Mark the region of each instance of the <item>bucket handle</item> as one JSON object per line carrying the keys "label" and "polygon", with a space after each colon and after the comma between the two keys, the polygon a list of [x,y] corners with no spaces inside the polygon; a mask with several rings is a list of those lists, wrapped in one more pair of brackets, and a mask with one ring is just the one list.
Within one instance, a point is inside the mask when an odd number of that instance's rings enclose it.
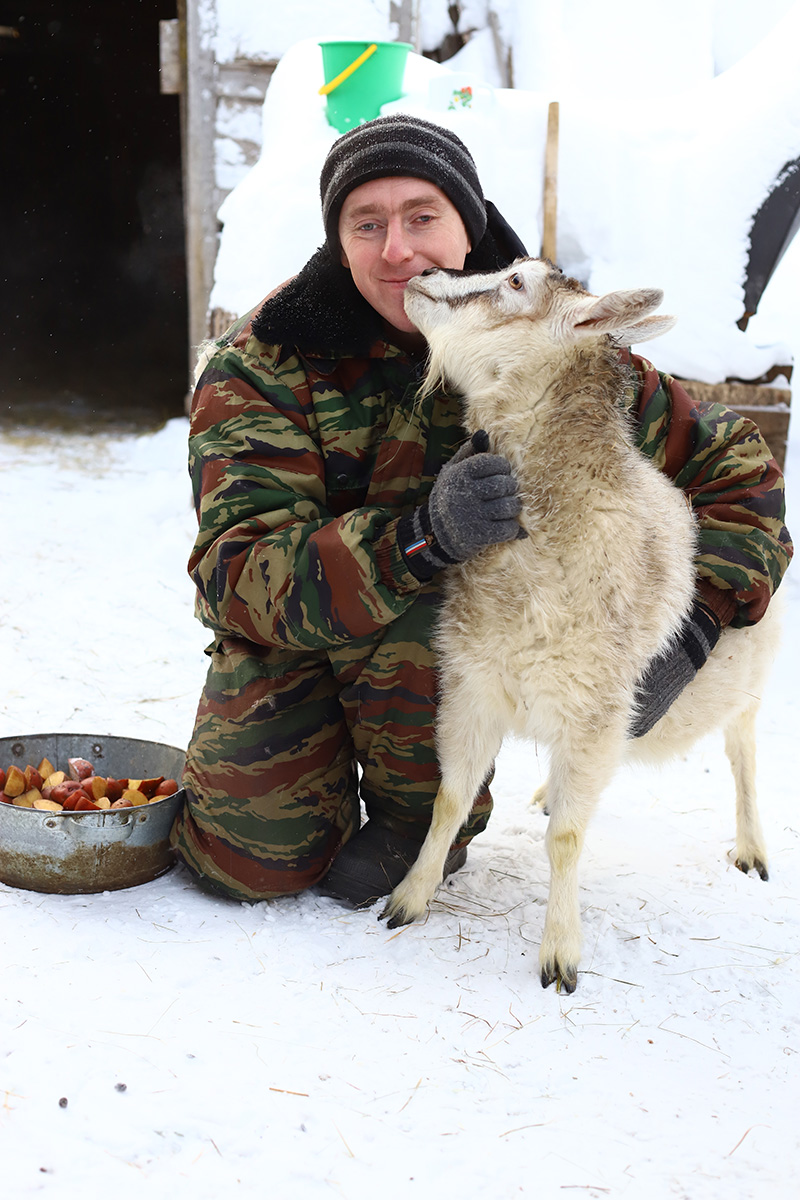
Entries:
{"label": "bucket handle", "polygon": [[376,43],[373,43],[331,81],[325,84],[319,89],[318,94],[326,96],[353,74],[378,48]]}

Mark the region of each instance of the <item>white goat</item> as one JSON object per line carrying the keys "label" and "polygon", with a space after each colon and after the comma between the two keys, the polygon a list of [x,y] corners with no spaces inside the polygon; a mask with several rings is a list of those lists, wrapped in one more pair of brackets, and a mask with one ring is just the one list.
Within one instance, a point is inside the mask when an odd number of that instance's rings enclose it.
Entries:
{"label": "white goat", "polygon": [[550,748],[547,848],[552,876],[540,955],[541,984],[575,989],[581,942],[577,866],[592,807],[624,757],[659,759],[681,752],[712,727],[723,724],[737,795],[737,864],[745,873],[753,866],[766,879],[766,854],[756,806],[754,722],[761,686],[778,641],[774,604],[757,626],[725,630],[706,665],[649,734],[634,741],[626,736],[635,710],[635,687],[650,659],[674,638],[692,605],[695,583],[696,526],[684,496],[636,447],[624,403],[625,374],[609,334],[626,343],[651,338],[672,326],[673,318],[650,314],[663,298],[657,290],[615,292],[598,299],[541,260],[522,260],[495,274],[465,275],[438,270],[410,280],[405,308],[430,345],[429,387],[444,379],[463,396],[466,431],[487,430],[492,450],[509,458],[520,486],[527,539],[494,546],[446,572],[438,641],[441,677],[437,743],[442,778],[429,833],[417,861],[391,896],[384,912],[392,927],[421,917],[443,875],[444,860],[508,731],[537,740]]}

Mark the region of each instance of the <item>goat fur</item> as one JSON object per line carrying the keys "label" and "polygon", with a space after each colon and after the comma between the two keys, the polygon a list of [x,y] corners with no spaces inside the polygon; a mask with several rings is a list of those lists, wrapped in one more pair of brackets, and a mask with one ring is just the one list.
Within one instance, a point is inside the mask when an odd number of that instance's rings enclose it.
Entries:
{"label": "goat fur", "polygon": [[430,344],[429,388],[443,379],[463,396],[465,429],[488,431],[491,449],[508,457],[519,482],[526,539],[489,547],[467,563],[447,569],[437,640],[441,681],[436,738],[442,779],[428,835],[416,862],[391,896],[384,912],[392,927],[421,917],[442,878],[445,859],[508,732],[534,739],[550,748],[550,776],[534,799],[551,813],[546,837],[551,879],[540,957],[541,982],[575,990],[581,943],[577,862],[592,809],[623,759],[659,760],[682,752],[711,728],[722,725],[736,786],[737,865],[765,876],[767,859],[755,798],[755,717],[762,684],[777,645],[778,625],[774,603],[756,626],[724,630],[706,665],[647,736],[629,739],[637,683],[650,660],[676,637],[692,605],[695,589],[695,522],[683,493],[636,448],[624,399],[626,377],[610,336],[626,343],[650,338],[672,326],[674,319],[653,313],[663,295],[652,289],[593,297],[542,260],[520,260],[503,271],[480,276],[437,270],[410,281],[406,294],[406,311]]}

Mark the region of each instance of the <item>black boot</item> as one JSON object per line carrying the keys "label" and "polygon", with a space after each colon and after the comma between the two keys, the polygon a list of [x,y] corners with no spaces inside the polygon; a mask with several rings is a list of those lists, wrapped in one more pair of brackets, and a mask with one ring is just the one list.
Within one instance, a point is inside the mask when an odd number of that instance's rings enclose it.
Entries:
{"label": "black boot", "polygon": [[[380,898],[390,894],[401,881],[418,856],[422,842],[400,834],[373,821],[368,821],[349,841],[334,860],[327,874],[319,883],[318,889],[322,894],[336,899],[353,908],[367,907]],[[462,867],[467,859],[467,846],[451,848],[445,863],[443,878]]]}

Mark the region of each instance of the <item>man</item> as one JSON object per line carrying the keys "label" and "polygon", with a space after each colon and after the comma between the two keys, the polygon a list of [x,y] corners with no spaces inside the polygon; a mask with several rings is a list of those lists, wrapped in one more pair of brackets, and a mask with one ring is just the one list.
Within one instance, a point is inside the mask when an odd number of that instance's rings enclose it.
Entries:
{"label": "man", "polygon": [[[352,129],[333,145],[320,176],[326,243],[300,272],[218,341],[198,382],[191,417],[190,466],[200,525],[189,567],[198,589],[198,616],[214,633],[209,672],[187,756],[186,803],[171,836],[178,855],[206,886],[235,897],[259,900],[316,885],[349,904],[363,905],[392,890],[416,855],[427,830],[438,781],[434,736],[436,677],[431,640],[442,572],[488,545],[521,536],[515,483],[507,460],[464,442],[457,396],[417,396],[426,346],[402,308],[407,279],[431,267],[495,270],[525,252],[520,241],[483,194],[473,160],[455,134],[416,118],[396,115]],[[782,478],[755,426],[722,408],[694,406],[682,388],[630,354],[632,404],[643,448],[684,489],[699,517],[698,602],[681,643],[648,672],[636,737],[653,724],[706,658],[724,624],[757,621],[787,565],[792,548],[783,523]],[[447,862],[448,873],[464,863],[468,841],[484,828],[492,805],[486,782]]]}

